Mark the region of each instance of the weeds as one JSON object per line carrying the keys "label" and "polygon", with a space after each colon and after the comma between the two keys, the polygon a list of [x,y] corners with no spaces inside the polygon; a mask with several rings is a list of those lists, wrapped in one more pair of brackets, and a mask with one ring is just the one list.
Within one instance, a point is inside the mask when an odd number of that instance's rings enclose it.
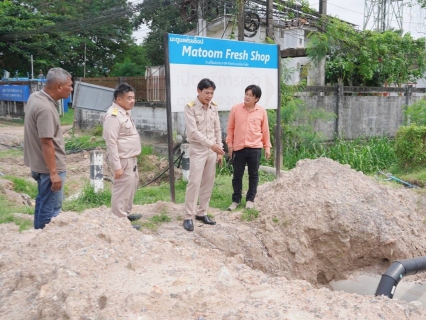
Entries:
{"label": "weeds", "polygon": [[109,206],[111,201],[111,190],[107,188],[101,192],[95,193],[93,187],[90,186],[90,184],[86,184],[83,188],[80,194],[76,199],[68,201],[64,201],[63,206],[63,211],[75,211],[80,212],[86,209],[99,207],[100,206],[105,205]]}
{"label": "weeds", "polygon": [[241,220],[244,221],[252,221],[258,218],[259,213],[257,209],[255,208],[253,209],[245,209],[241,216]]}
{"label": "weeds", "polygon": [[32,198],[34,198],[37,196],[38,190],[37,184],[28,180],[13,176],[7,175],[2,178],[4,178],[13,182],[13,190],[16,192],[20,193],[24,193],[28,195]]}
{"label": "weeds", "polygon": [[141,222],[140,225],[145,228],[152,229],[150,230],[156,231],[159,225],[163,223],[170,222],[171,220],[171,218],[165,213],[163,212],[159,215],[155,215],[145,222]]}

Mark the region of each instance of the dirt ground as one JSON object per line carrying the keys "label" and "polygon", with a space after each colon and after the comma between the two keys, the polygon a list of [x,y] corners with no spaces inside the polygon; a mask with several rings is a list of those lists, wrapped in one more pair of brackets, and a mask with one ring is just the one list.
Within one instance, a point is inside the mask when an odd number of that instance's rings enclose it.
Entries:
{"label": "dirt ground", "polygon": [[[195,232],[186,232],[182,227],[183,205],[166,202],[134,207],[134,212],[143,213],[143,222],[156,214],[167,213],[173,221],[160,225],[157,231],[146,229],[139,231],[132,228],[128,220],[116,218],[105,206],[80,213],[63,212],[42,230],[29,230],[21,233],[14,224],[0,224],[0,319],[225,319],[289,319],[293,320],[318,319],[426,319],[425,305],[417,301],[407,302],[402,300],[332,291],[329,282],[350,277],[357,273],[382,274],[393,261],[423,256],[426,248],[426,199],[423,192],[381,182],[329,159],[301,160],[296,168],[285,173],[277,180],[260,186],[256,200],[259,218],[252,222],[241,222],[241,211],[230,212],[210,209],[218,223],[214,226],[195,224]],[[67,184],[79,185],[81,179],[88,176],[88,154],[81,153],[68,157],[69,168]],[[22,166],[22,158],[1,159],[0,172],[28,177],[29,169]],[[0,126],[0,144],[21,144],[20,134]],[[401,280],[425,284],[425,277],[422,273]],[[0,192],[13,193],[10,183],[2,183]]]}

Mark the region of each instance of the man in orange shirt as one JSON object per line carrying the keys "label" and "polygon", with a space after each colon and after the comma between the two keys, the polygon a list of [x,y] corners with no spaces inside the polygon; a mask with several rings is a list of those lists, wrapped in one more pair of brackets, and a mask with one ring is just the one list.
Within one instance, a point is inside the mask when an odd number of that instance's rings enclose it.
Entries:
{"label": "man in orange shirt", "polygon": [[256,195],[259,178],[258,172],[261,154],[261,149],[265,148],[265,158],[269,160],[271,147],[268,120],[266,110],[257,103],[260,99],[262,93],[260,87],[256,85],[249,85],[245,90],[245,95],[244,102],[233,106],[230,112],[228,123],[226,142],[228,146],[228,154],[233,160],[233,168],[234,170],[232,184],[233,188],[232,203],[227,210],[232,211],[240,205],[242,196],[242,180],[246,165],[248,166],[249,182],[249,187],[246,196],[246,208],[250,209],[254,208],[254,200]]}

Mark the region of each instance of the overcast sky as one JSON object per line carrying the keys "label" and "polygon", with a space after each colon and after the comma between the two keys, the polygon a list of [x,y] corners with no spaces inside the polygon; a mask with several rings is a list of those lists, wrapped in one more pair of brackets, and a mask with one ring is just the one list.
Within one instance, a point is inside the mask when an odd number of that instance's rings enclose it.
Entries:
{"label": "overcast sky", "polygon": [[[358,25],[360,30],[362,30],[364,19],[364,10],[365,0],[347,0],[343,1],[339,0],[327,0],[327,13],[333,16],[337,16],[341,19]],[[415,37],[422,37],[426,36],[426,12],[418,7],[411,8],[404,4],[403,9],[403,28],[404,32],[410,32]],[[318,11],[319,8],[319,0],[309,0],[310,6]],[[371,29],[373,20],[371,18],[368,25]],[[397,25],[395,21],[392,24],[396,29]],[[410,1],[405,0],[404,3],[409,3]]]}
{"label": "overcast sky", "polygon": [[[365,0],[327,0],[327,13],[333,16],[337,16],[341,19],[357,25],[360,30],[362,30],[364,19],[364,8]],[[411,8],[405,5],[404,4],[403,12],[404,12],[403,21],[403,26],[404,32],[410,32],[413,37],[426,37],[426,10],[421,10],[417,7]],[[146,26],[142,26],[139,31],[135,32],[133,35],[137,43],[141,43],[149,30]],[[310,6],[318,11],[319,8],[319,0],[309,0]],[[142,2],[144,0],[129,0],[135,4]],[[372,26],[373,20],[371,18],[368,25],[370,29]],[[393,21],[392,25],[397,29],[397,24]],[[405,3],[411,2],[408,0],[404,0]]]}

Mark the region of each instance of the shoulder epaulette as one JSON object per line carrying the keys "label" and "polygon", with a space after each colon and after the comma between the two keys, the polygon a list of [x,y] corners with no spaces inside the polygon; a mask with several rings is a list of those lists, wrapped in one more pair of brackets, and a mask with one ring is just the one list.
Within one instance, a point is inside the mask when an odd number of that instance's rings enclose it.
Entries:
{"label": "shoulder epaulette", "polygon": [[118,108],[114,107],[111,113],[113,116],[117,116],[118,112]]}
{"label": "shoulder epaulette", "polygon": [[192,101],[186,104],[190,107],[193,107],[194,106],[196,102],[194,101]]}
{"label": "shoulder epaulette", "polygon": [[213,101],[211,101],[211,104],[215,106],[218,106],[216,105],[218,104]]}

